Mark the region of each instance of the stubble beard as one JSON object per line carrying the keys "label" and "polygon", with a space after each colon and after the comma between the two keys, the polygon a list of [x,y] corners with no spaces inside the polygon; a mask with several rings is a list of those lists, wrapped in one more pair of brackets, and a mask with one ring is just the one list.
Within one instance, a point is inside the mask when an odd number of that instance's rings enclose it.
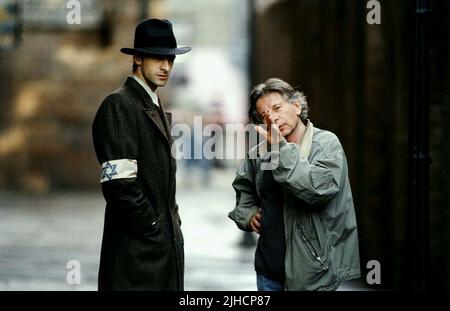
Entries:
{"label": "stubble beard", "polygon": [[156,78],[154,79],[150,79],[142,67],[141,69],[142,75],[144,78],[146,83],[151,87],[153,91],[155,91],[157,87],[164,87],[166,84],[168,80],[160,80]]}
{"label": "stubble beard", "polygon": [[293,128],[285,135],[282,136],[287,140],[288,140],[288,138],[292,135],[294,135],[299,126],[299,122],[303,122],[300,119],[299,117],[297,120],[297,122]]}

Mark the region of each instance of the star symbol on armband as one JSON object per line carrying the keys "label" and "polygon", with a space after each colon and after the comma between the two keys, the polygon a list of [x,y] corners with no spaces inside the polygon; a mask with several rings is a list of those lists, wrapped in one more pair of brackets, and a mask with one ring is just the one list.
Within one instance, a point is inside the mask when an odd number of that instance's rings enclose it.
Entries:
{"label": "star symbol on armband", "polygon": [[102,179],[105,178],[106,178],[109,180],[111,180],[113,176],[118,174],[116,171],[117,164],[112,164],[109,162],[107,162],[102,168]]}

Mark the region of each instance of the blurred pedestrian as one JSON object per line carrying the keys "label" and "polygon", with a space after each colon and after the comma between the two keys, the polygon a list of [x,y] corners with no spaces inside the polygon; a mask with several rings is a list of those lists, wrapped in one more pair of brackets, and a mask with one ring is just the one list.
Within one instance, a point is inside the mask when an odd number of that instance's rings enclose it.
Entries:
{"label": "blurred pedestrian", "polygon": [[157,88],[165,86],[169,78],[175,59],[175,55],[189,52],[191,47],[178,47],[170,21],[158,19],[147,19],[138,24],[135,31],[134,48],[122,48],[121,52],[133,56],[133,74],[126,79],[124,86],[106,97],[99,108],[93,123],[93,138],[96,154],[102,169],[101,184],[104,197],[107,203],[101,252],[98,285],[98,290],[183,290],[184,276],[184,261],[183,238],[180,227],[181,223],[175,198],[175,180],[176,162],[171,153],[172,138],[170,134],[171,115],[165,112],[164,107],[155,92]]}
{"label": "blurred pedestrian", "polygon": [[[228,214],[243,231],[256,231],[259,235],[257,247],[255,254],[255,266],[258,290],[335,290],[344,281],[360,277],[360,270],[357,227],[345,153],[336,135],[331,132],[316,128],[308,118],[308,107],[305,96],[280,79],[272,78],[257,86],[251,91],[249,115],[254,124],[266,124],[268,131],[261,126],[254,127],[265,141],[250,150],[238,171],[233,184],[237,197],[235,209]],[[263,169],[262,164],[272,161],[275,157],[279,161],[270,169]]]}

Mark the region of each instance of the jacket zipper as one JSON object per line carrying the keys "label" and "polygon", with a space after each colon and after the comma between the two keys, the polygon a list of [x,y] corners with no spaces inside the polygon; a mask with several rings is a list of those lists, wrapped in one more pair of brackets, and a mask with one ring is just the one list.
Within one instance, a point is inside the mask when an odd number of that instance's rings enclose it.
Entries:
{"label": "jacket zipper", "polygon": [[303,228],[304,227],[300,226],[301,234],[304,241],[308,247],[308,248],[313,256],[315,258],[323,265],[324,263],[320,256],[319,256],[314,248],[311,244],[306,237],[306,234],[305,236]]}

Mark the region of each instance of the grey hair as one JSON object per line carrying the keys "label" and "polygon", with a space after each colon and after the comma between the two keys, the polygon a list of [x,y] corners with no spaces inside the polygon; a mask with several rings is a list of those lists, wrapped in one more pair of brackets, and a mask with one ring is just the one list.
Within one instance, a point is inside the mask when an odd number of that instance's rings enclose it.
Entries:
{"label": "grey hair", "polygon": [[278,78],[270,78],[263,83],[256,85],[251,92],[250,97],[250,105],[248,115],[251,121],[256,124],[261,124],[263,123],[258,114],[256,110],[256,103],[261,97],[270,93],[276,92],[283,96],[289,103],[293,103],[298,100],[301,108],[301,112],[299,116],[302,121],[306,122],[308,118],[308,110],[309,110],[307,102],[306,97],[303,93],[296,90],[288,83]]}

